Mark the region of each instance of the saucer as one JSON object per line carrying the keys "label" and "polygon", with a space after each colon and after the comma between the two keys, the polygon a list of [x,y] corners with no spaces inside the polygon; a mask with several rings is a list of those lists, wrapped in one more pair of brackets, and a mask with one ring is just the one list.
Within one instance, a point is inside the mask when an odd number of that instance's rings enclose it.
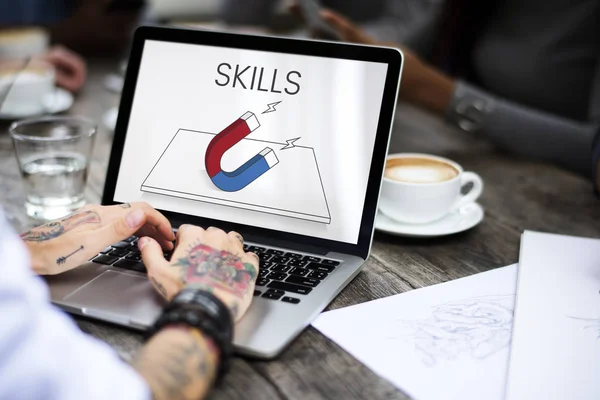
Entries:
{"label": "saucer", "polygon": [[60,88],[56,88],[52,93],[48,93],[42,100],[44,107],[43,111],[34,113],[28,112],[19,112],[18,110],[8,113],[4,113],[0,112],[0,119],[5,120],[12,120],[25,118],[48,114],[53,114],[66,111],[73,105],[74,99],[73,95],[67,90]]}
{"label": "saucer", "polygon": [[110,132],[114,132],[115,129],[118,116],[118,108],[114,107],[105,112],[105,113],[102,118],[102,122],[106,129],[107,128]]}
{"label": "saucer", "polygon": [[398,222],[387,217],[378,210],[375,221],[375,229],[393,235],[411,237],[434,237],[455,234],[469,229],[479,224],[484,219],[484,209],[477,203],[470,203],[436,221],[425,224],[410,224]]}
{"label": "saucer", "polygon": [[104,85],[106,89],[110,91],[115,93],[119,93],[122,91],[124,84],[124,77],[121,75],[113,73],[114,74],[109,74],[105,76],[104,81]]}

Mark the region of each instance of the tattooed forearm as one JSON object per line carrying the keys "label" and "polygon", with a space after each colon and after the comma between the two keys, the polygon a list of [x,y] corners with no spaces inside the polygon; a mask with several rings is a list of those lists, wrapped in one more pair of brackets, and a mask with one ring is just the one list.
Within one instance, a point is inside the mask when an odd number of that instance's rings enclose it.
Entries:
{"label": "tattooed forearm", "polygon": [[182,268],[182,272],[184,283],[188,286],[205,288],[208,287],[225,291],[241,299],[247,292],[257,274],[256,267],[249,263],[242,262],[240,258],[228,252],[217,250],[209,246],[202,244],[197,244],[190,249],[185,256],[178,259],[173,265]]}
{"label": "tattooed forearm", "polygon": [[81,225],[101,222],[100,216],[95,211],[80,211],[63,218],[32,229],[22,234],[21,235],[22,240],[32,242],[41,242],[50,240],[58,237]]}
{"label": "tattooed forearm", "polygon": [[215,376],[218,357],[218,351],[210,338],[206,337],[197,330],[183,328],[167,328],[156,335],[140,351],[135,357],[132,364],[145,379],[153,394],[153,398],[157,400],[167,399],[171,400],[184,399],[195,399],[202,398],[209,388]]}
{"label": "tattooed forearm", "polygon": [[65,256],[59,257],[56,261],[57,265],[61,265],[66,263],[67,259],[74,255],[75,254],[83,250],[84,250],[84,246],[82,244],[78,249],[69,254]]}

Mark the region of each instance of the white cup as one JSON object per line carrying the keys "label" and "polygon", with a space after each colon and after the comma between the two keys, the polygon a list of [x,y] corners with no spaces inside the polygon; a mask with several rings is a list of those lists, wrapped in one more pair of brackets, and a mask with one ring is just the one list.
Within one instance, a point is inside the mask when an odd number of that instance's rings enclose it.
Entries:
{"label": "white cup", "polygon": [[3,101],[0,111],[1,114],[28,116],[42,114],[46,112],[46,103],[48,98],[55,90],[55,72],[52,66],[42,61],[36,60],[30,61],[28,65],[24,68],[24,60],[16,60],[9,62],[0,62],[0,97]]}
{"label": "white cup", "polygon": [[[402,153],[388,155],[379,204],[380,211],[389,218],[401,222],[417,224],[424,224],[438,220],[455,210],[465,205],[476,201],[483,191],[483,182],[480,176],[472,172],[464,172],[460,165],[448,159],[431,155],[415,153]],[[469,183],[474,185],[466,195],[461,193],[462,188]]]}
{"label": "white cup", "polygon": [[50,40],[50,36],[44,29],[36,27],[24,27],[20,28],[15,28],[5,29],[0,32],[0,59],[4,60],[9,59],[22,59],[39,55],[47,51]]}

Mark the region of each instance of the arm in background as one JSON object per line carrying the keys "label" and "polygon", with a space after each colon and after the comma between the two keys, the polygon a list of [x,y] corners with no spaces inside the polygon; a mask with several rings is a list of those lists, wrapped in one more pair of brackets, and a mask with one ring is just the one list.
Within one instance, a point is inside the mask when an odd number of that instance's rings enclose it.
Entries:
{"label": "arm in background", "polygon": [[[592,142],[600,124],[600,59],[597,59],[595,77],[590,84],[592,88],[588,121],[578,121],[560,117],[551,113],[535,109],[501,98],[455,78],[428,64],[408,48],[391,43],[386,45],[400,47],[404,54],[404,63],[399,98],[410,102],[437,113],[442,116],[448,116],[455,123],[465,130],[464,118],[458,114],[460,103],[464,103],[466,109],[476,103],[480,104],[481,111],[474,110],[474,119],[478,120],[468,131],[487,137],[498,146],[509,151],[535,159],[553,163],[591,177],[590,158]],[[371,45],[381,44],[372,38],[345,18],[330,11],[323,11],[321,15],[346,41]]]}
{"label": "arm in background", "polygon": [[433,46],[437,24],[443,4],[443,0],[384,0],[384,9],[379,18],[367,22],[361,25],[365,32],[376,39],[381,42],[389,42],[402,43],[423,57],[427,56]]}
{"label": "arm in background", "polygon": [[[449,115],[456,107],[456,103],[467,97],[481,100],[488,104],[492,104],[491,109],[483,115],[474,134],[479,134],[488,138],[499,147],[513,153],[536,159],[553,163],[589,177],[593,174],[590,165],[590,157],[593,140],[600,127],[600,120],[596,119],[589,122],[582,122],[561,117],[497,97],[474,86],[457,80],[452,99],[447,108]],[[600,75],[596,75],[596,88],[600,80]]]}

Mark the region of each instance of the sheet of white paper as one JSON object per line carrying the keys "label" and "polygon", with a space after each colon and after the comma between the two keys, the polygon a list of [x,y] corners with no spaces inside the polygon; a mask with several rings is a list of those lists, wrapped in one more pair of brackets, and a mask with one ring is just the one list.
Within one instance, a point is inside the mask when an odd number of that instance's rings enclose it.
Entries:
{"label": "sheet of white paper", "polygon": [[375,372],[415,399],[503,399],[510,343],[517,270],[517,264],[503,268],[377,300],[321,314],[312,325]]}
{"label": "sheet of white paper", "polygon": [[514,329],[507,386],[507,399],[600,399],[600,240],[578,238],[525,231],[522,237]]}

